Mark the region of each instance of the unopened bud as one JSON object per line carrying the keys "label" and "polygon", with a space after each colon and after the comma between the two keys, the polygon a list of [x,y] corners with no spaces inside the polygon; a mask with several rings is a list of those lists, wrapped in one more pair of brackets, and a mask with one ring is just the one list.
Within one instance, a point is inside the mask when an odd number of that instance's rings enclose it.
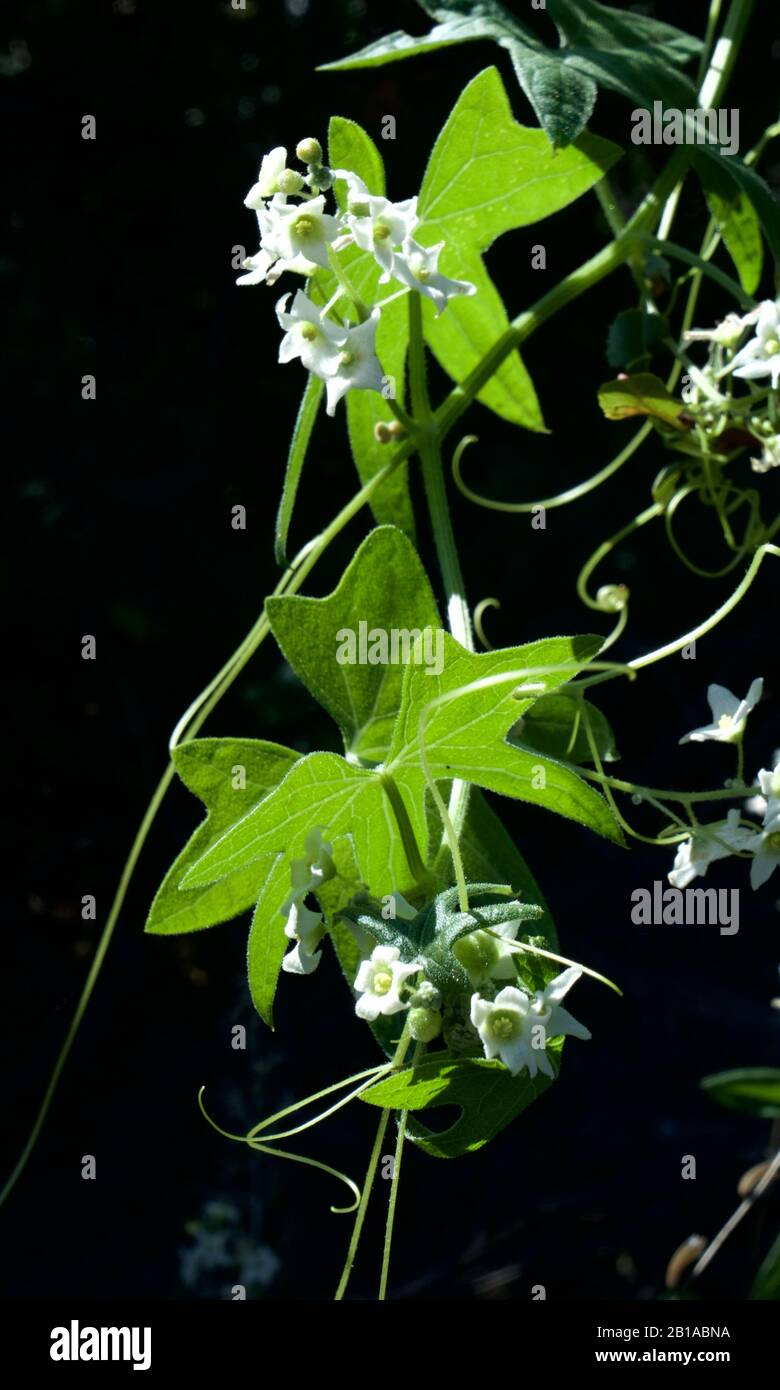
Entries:
{"label": "unopened bud", "polygon": [[331,170],[325,166],[320,164],[311,164],[309,170],[307,181],[313,190],[326,191],[332,187],[333,181],[333,176]]}
{"label": "unopened bud", "polygon": [[442,1000],[440,991],[429,981],[423,980],[420,984],[411,998],[412,1007],[434,1010],[440,1010]]}
{"label": "unopened bud", "polygon": [[442,1021],[440,1012],[422,1008],[411,1008],[408,1017],[408,1024],[411,1037],[417,1042],[426,1043],[433,1041],[441,1031]]}
{"label": "unopened bud", "polygon": [[304,188],[304,177],[296,171],[285,167],[282,171],[277,180],[278,191],[286,195],[293,195],[298,193]]}
{"label": "unopened bud", "polygon": [[600,608],[605,611],[620,612],[625,607],[629,597],[629,588],[623,584],[602,585],[596,593],[596,600]]}
{"label": "unopened bud", "polygon": [[303,162],[309,165],[321,164],[323,153],[320,142],[313,138],[307,138],[299,142],[296,148],[296,155]]}

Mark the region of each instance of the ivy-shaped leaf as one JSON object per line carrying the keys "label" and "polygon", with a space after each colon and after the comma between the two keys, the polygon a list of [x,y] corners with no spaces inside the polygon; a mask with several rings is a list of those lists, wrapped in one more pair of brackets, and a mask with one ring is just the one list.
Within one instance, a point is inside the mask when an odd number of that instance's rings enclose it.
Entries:
{"label": "ivy-shaped leaf", "polygon": [[[508,314],[483,264],[483,254],[499,236],[512,229],[532,225],[567,206],[598,182],[621,153],[617,145],[586,134],[576,144],[556,155],[542,133],[516,124],[497,69],[488,68],[472,80],[461,95],[433,148],[420,193],[418,209],[423,225],[416,234],[423,245],[446,241],[440,264],[444,274],[476,284],[477,294],[451,299],[445,312],[436,318],[434,304],[424,300],[426,337],[436,357],[455,382],[461,381],[509,326]],[[508,356],[477,398],[505,419],[535,431],[545,429],[535,390],[516,350]]]}
{"label": "ivy-shaped leaf", "polygon": [[[341,729],[347,753],[359,757],[364,763],[381,761],[387,751],[400,701],[405,666],[399,662],[367,661],[368,654],[376,655],[372,633],[396,633],[397,656],[410,655],[412,634],[439,629],[439,618],[432,588],[414,547],[397,528],[385,526],[374,529],[360,546],[333,593],[322,600],[295,595],[268,599],[267,611],[273,634],[292,668]],[[353,662],[349,662],[349,642],[344,633],[355,635]]]}
{"label": "ivy-shaped leaf", "polygon": [[443,670],[437,676],[416,665],[406,670],[402,704],[384,769],[401,791],[412,823],[421,843],[425,834],[424,806],[426,782],[422,767],[420,743],[421,721],[425,755],[433,779],[462,779],[492,791],[539,805],[586,825],[620,844],[623,839],[606,801],[571,770],[556,761],[514,747],[505,740],[509,730],[539,696],[514,699],[511,681],[455,694],[485,679],[517,672],[516,685],[521,685],[525,670],[542,694],[564,683],[601,648],[601,638],[553,638],[515,648],[480,654],[467,652],[445,632]]}
{"label": "ivy-shaped leaf", "polygon": [[[463,1113],[453,1126],[439,1133],[410,1124],[409,1133],[418,1145],[434,1157],[451,1158],[479,1150],[549,1088],[553,1080],[539,1073],[532,1081],[526,1070],[513,1078],[502,1063],[479,1058],[458,1060],[445,1052],[427,1058],[416,1066],[392,1075],[361,1094],[361,1100],[376,1107],[412,1111],[415,1115],[443,1106],[458,1106]],[[559,1060],[561,1039],[552,1040],[547,1049],[555,1061]]]}
{"label": "ivy-shaped leaf", "polygon": [[238,821],[276,786],[300,757],[298,753],[273,743],[255,740],[203,738],[186,742],[175,749],[172,755],[176,769],[183,782],[207,807],[208,813],[204,822],[194,833],[167,873],[151,907],[145,929],[152,934],[177,934],[202,929],[233,918],[256,903],[261,879],[253,866],[247,866],[233,877],[191,892],[179,892],[179,885],[186,872]]}

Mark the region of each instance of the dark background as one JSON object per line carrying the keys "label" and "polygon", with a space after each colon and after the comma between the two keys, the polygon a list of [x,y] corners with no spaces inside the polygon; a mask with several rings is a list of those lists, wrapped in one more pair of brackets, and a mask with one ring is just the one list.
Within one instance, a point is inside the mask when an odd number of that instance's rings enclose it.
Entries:
{"label": "dark background", "polygon": [[[6,876],[2,1176],[11,1168],[33,1119],[176,719],[250,628],[275,580],[272,527],[303,372],[276,366],[275,293],[234,287],[233,247],[254,251],[254,218],[241,204],[265,149],[324,134],[332,112],[358,119],[378,140],[384,113],[397,116],[397,141],[382,144],[393,196],[418,189],[430,144],[466,81],[487,62],[500,65],[518,120],[532,121],[503,52],[482,43],[362,74],[314,74],[314,68],[400,26],[422,33],[426,19],[411,2],[268,0],[237,13],[215,0],[85,4],[6,4],[1,85],[10,179],[1,274],[10,299],[4,428],[12,523],[6,568],[9,601]],[[480,1154],[446,1165],[410,1150],[401,1187],[391,1289],[394,1297],[527,1297],[538,1282],[552,1298],[646,1298],[658,1291],[671,1250],[693,1230],[713,1234],[734,1205],[739,1174],[764,1155],[768,1125],[720,1110],[697,1087],[704,1073],[776,1060],[778,1018],[767,1006],[777,984],[776,880],[753,896],[742,864],[717,865],[709,882],[742,888],[742,930],[729,938],[710,928],[638,928],[630,922],[630,891],[664,875],[670,856],[639,846],[624,854],[569,823],[505,802],[501,813],[546,891],[565,951],[620,981],[623,1001],[590,982],[579,986],[575,1011],[594,1030],[590,1045],[569,1044],[561,1084]],[[207,1127],[195,1107],[200,1084],[219,1122],[241,1131],[271,1110],[375,1059],[368,1033],[354,1017],[332,958],[308,982],[283,977],[274,1036],[253,1015],[243,974],[246,920],[175,941],[142,936],[144,917],[160,877],[200,816],[195,801],[174,787],[146,847],[102,975],[37,1151],[1,1218],[5,1294],[198,1297],[221,1292],[239,1277],[230,1266],[183,1283],[180,1256],[206,1203],[226,1201],[270,1280],[253,1288],[264,1297],[328,1298],[339,1275],[351,1221],[327,1211],[342,1195],[326,1177],[233,1146]],[[741,693],[762,673],[767,695],[749,730],[747,773],[766,763],[779,743],[776,574],[770,561],[741,609],[700,645],[696,662],[673,659],[599,695],[617,731],[623,776],[657,785],[713,786],[733,771],[728,749],[676,745],[679,735],[706,720],[705,685],[718,679]],[[563,489],[603,466],[629,433],[604,421],[596,405],[608,323],[634,296],[626,274],[612,279],[539,332],[525,353],[553,434],[530,437],[474,408],[463,425],[481,435],[465,475],[487,495],[528,499]],[[598,542],[647,504],[650,482],[667,457],[654,441],[612,482],[573,507],[549,512],[547,531],[453,501],[470,601],[497,594],[503,608],[485,619],[494,644],[594,626],[574,595],[575,572]],[[649,530],[615,556],[598,578],[632,585],[631,624],[618,656],[651,650],[701,620],[731,588],[694,579]],[[334,730],[267,642],[205,730],[276,739],[301,749],[338,746]],[[597,247],[605,230],[595,198],[586,198],[542,227],[504,237],[487,260],[514,314]],[[778,113],[780,18],[773,4],[759,5],[731,92],[746,149]],[[292,542],[301,544],[350,497],[355,482],[340,408],[311,452]],[[360,1179],[370,1150],[373,1113],[356,1105],[300,1145]],[[778,1217],[762,1230],[747,1222],[703,1286],[717,1296],[742,1297]],[[316,568],[306,592],[328,593],[370,521],[362,514]],[[644,191],[663,151],[630,149],[614,176],[628,207]],[[383,1194],[379,1193],[351,1291],[371,1298],[377,1285]],[[627,145],[629,106],[602,93],[591,128]],[[709,522],[693,509],[681,528],[700,563],[718,563]],[[641,7],[701,34],[708,6],[693,1]],[[676,225],[677,238],[697,247],[706,209],[691,187]],[[732,306],[707,290],[697,320],[709,323]],[[529,245],[544,241],[548,274],[529,270]],[[98,923],[80,921],[82,894],[97,895]],[[420,547],[434,577],[435,560],[421,507]],[[778,509],[777,480],[764,476],[768,517]],[[234,1023],[248,1026],[248,1051],[231,1050]],[[97,401],[81,401],[82,374],[96,374]],[[98,660],[81,661],[84,633],[97,635]],[[81,1180],[82,1154],[96,1155],[97,1181]],[[233,504],[247,506],[247,531],[230,528]],[[518,12],[541,32],[550,22],[514,0]],[[681,1181],[683,1155],[697,1157],[697,1181]],[[780,155],[775,147],[763,168],[777,189]],[[83,115],[97,116],[97,140],[81,140]]]}

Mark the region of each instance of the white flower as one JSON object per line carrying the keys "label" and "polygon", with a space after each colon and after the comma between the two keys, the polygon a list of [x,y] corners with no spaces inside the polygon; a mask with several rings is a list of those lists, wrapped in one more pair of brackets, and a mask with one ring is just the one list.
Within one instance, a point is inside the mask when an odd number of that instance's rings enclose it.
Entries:
{"label": "white flower", "polygon": [[275,258],[291,263],[300,257],[329,269],[328,246],[342,233],[342,225],[339,219],[324,212],[325,198],[323,194],[302,203],[292,204],[274,199],[265,214],[261,214],[262,246]]}
{"label": "white flower", "polygon": [[400,992],[407,977],[418,973],[422,967],[417,962],[401,963],[399,949],[394,947],[376,946],[370,958],[361,963],[355,981],[355,989],[361,996],[356,1002],[355,1009],[357,1016],[371,1023],[380,1015],[392,1015],[409,1007],[408,1000],[401,999]]}
{"label": "white flower", "polygon": [[396,204],[382,196],[370,194],[364,182],[353,172],[345,170],[333,170],[334,176],[348,180],[349,191],[345,220],[355,242],[362,250],[370,252],[385,271],[391,271],[394,251],[419,225],[416,196]]}
{"label": "white flower", "polygon": [[[513,986],[507,986],[498,993],[492,1002],[474,994],[471,1001],[471,1022],[480,1034],[486,1058],[490,1059],[498,1056],[514,1076],[527,1067],[531,1079],[540,1071],[551,1078],[555,1073],[546,1051],[547,1042],[560,1035],[570,1035],[586,1040],[591,1037],[589,1030],[561,1007],[559,1002],[583,973],[570,966],[531,998],[526,992]],[[534,1030],[541,1029],[541,1035]]]}
{"label": "white flower", "polygon": [[752,838],[751,842],[747,847],[753,851],[754,857],[751,866],[750,879],[751,885],[754,890],[766,883],[780,862],[780,808],[771,814],[769,805],[761,831]]}
{"label": "white flower", "polygon": [[284,934],[296,943],[283,959],[282,968],[289,973],[310,974],[317,968],[321,957],[317,948],[326,931],[322,914],[308,909],[303,902],[307,894],[316,890],[337,872],[332,857],[332,846],[323,839],[321,827],[316,827],[307,833],[304,842],[304,856],[291,861],[290,867],[292,892],[280,909],[281,915],[287,917]]}
{"label": "white flower", "polygon": [[739,741],[744,731],[748,716],[760,699],[763,691],[763,678],[758,678],[752,682],[745,700],[740,700],[724,687],[717,684],[711,684],[708,689],[707,696],[713,718],[712,724],[694,730],[680,739],[681,744],[690,741],[701,742],[711,740],[730,742]]}
{"label": "white flower", "polygon": [[757,313],[753,312],[743,317],[731,312],[713,329],[709,330],[695,329],[684,333],[684,341],[710,341],[722,346],[729,347],[735,346],[746,327],[756,322]]}
{"label": "white flower", "polygon": [[759,785],[763,802],[760,812],[766,820],[773,819],[780,814],[780,750],[774,754],[774,761],[772,770],[763,769],[759,771],[756,779]]}
{"label": "white flower", "polygon": [[681,843],[677,849],[673,868],[667,875],[669,883],[674,887],[680,889],[684,888],[697,877],[705,875],[711,863],[729,856],[736,851],[749,849],[754,837],[754,832],[740,825],[740,811],[735,808],[728,812],[727,819],[721,822],[714,822],[700,828],[696,835]]}
{"label": "white flower", "polygon": [[762,448],[761,458],[751,458],[751,467],[754,472],[765,473],[776,467],[780,467],[780,435],[767,436],[761,440]]}
{"label": "white flower", "polygon": [[265,250],[261,248],[255,255],[243,261],[242,267],[247,273],[237,278],[236,285],[252,285],[266,282],[271,268],[274,263],[274,258]]}
{"label": "white flower", "polygon": [[308,909],[302,902],[294,901],[290,909],[288,919],[285,929],[285,935],[297,944],[282,959],[282,968],[286,972],[305,975],[313,972],[319,964],[321,958],[318,947],[325,933],[325,929],[322,914]]}
{"label": "white flower", "polygon": [[327,406],[326,413],[333,417],[338,402],[350,388],[374,390],[381,393],[384,380],[382,369],[375,352],[375,338],[381,311],[375,307],[370,317],[362,324],[341,330],[340,348],[336,372],[328,375],[326,383]]}
{"label": "white flower", "polygon": [[287,207],[287,198],[281,194],[276,194],[267,208],[264,202],[256,211],[261,242],[260,249],[255,255],[246,259],[241,265],[248,273],[238,278],[237,284],[250,284],[265,283],[272,286],[284,271],[290,271],[307,276],[317,270],[316,264],[301,254],[286,258],[282,256],[276,240],[278,225],[278,210]]}
{"label": "white flower", "polygon": [[295,293],[291,311],[286,310],[290,295],[285,295],[277,302],[276,313],[280,324],[286,331],[279,348],[279,363],[285,363],[299,357],[306,368],[324,378],[335,373],[339,370],[344,331],[327,319],[322,319],[318,308],[301,289]]}
{"label": "white flower", "polygon": [[461,936],[453,945],[453,954],[467,972],[472,986],[478,988],[493,980],[507,980],[516,978],[515,959],[519,952],[503,942],[514,941],[520,926],[520,920],[516,919],[495,925],[490,932],[479,929]]}
{"label": "white flower", "polygon": [[262,208],[264,204],[264,200],[270,198],[279,192],[279,177],[286,167],[287,153],[285,147],[276,147],[263,157],[257,181],[251,188],[244,201],[244,205],[255,210]]}
{"label": "white flower", "polygon": [[773,389],[777,389],[780,379],[780,306],[772,300],[766,300],[761,303],[756,314],[756,334],[735,356],[729,367],[735,376],[745,379],[756,379],[770,375]]}
{"label": "white flower", "polygon": [[451,279],[437,270],[439,256],[445,245],[444,241],[428,248],[421,246],[410,236],[404,239],[401,253],[394,253],[390,271],[386,273],[429,298],[433,301],[437,309],[437,316],[446,308],[449,298],[458,295],[474,295],[477,289],[472,283]]}

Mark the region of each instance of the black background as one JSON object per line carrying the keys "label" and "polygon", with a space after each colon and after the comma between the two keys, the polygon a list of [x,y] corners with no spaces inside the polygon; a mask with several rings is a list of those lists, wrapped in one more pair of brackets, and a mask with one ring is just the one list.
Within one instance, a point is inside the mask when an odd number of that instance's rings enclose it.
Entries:
{"label": "black background", "polygon": [[[6,4],[1,51],[15,54],[18,71],[0,78],[10,177],[1,273],[10,297],[4,430],[10,485],[8,682],[13,702],[5,750],[8,864],[6,875],[2,1175],[11,1168],[33,1118],[143,809],[165,762],[168,734],[182,711],[248,631],[275,581],[272,527],[303,372],[276,366],[275,292],[234,288],[233,247],[254,251],[254,218],[241,204],[265,149],[324,134],[332,112],[356,118],[379,141],[383,114],[396,115],[397,140],[383,144],[392,196],[408,197],[419,185],[431,143],[467,79],[490,61],[501,67],[518,120],[533,121],[503,52],[475,44],[371,72],[315,75],[314,68],[400,26],[422,33],[426,21],[414,4],[350,0],[250,4],[242,14],[212,0],[71,4]],[[481,1154],[446,1164],[409,1151],[401,1187],[391,1293],[399,1297],[522,1298],[541,1282],[551,1298],[647,1298],[659,1289],[669,1253],[691,1231],[714,1232],[732,1207],[739,1173],[764,1155],[767,1125],[719,1110],[697,1087],[706,1072],[776,1060],[776,881],[752,896],[743,864],[717,865],[711,883],[742,888],[742,930],[729,938],[710,928],[638,928],[630,922],[630,891],[664,875],[669,856],[640,846],[625,854],[569,823],[505,802],[501,813],[549,896],[564,951],[619,979],[625,999],[585,982],[573,1011],[593,1028],[593,1042],[568,1046],[562,1082]],[[244,1151],[206,1128],[194,1100],[203,1082],[213,1114],[235,1129],[375,1058],[330,959],[310,981],[282,978],[274,1036],[253,1015],[243,974],[246,920],[176,941],[143,937],[144,916],[163,872],[200,816],[193,798],[176,786],[154,826],[100,981],[37,1151],[1,1218],[6,1295],[203,1297],[234,1281],[181,1283],[185,1225],[217,1198],[235,1204],[243,1229],[280,1259],[266,1297],[327,1298],[337,1281],[351,1222],[327,1212],[340,1193],[327,1178]],[[660,785],[714,786],[732,771],[728,749],[676,745],[682,732],[706,721],[705,685],[718,679],[741,693],[762,673],[767,693],[748,734],[749,774],[779,746],[776,575],[769,561],[745,605],[686,662],[675,658],[599,696],[617,732],[623,776]],[[634,296],[628,275],[615,277],[540,331],[525,353],[553,434],[531,437],[474,408],[463,424],[481,436],[465,474],[482,492],[512,500],[558,492],[604,465],[629,429],[604,422],[596,405],[608,323]],[[644,506],[664,451],[651,442],[613,482],[573,507],[548,513],[547,531],[453,501],[470,601],[497,594],[503,607],[485,620],[496,645],[594,626],[574,595],[575,572],[598,542]],[[734,583],[697,581],[673,557],[660,534],[647,531],[616,555],[599,578],[632,586],[631,622],[619,656],[650,650],[702,620]],[[275,739],[303,750],[337,746],[336,732],[266,643],[205,730]],[[546,223],[503,238],[487,262],[515,314],[599,246],[605,226],[593,197]],[[780,24],[774,4],[759,4],[728,100],[740,109],[743,149],[778,115]],[[292,539],[301,544],[350,497],[355,484],[341,410],[323,425],[309,464]],[[629,145],[629,106],[603,93],[590,126],[630,148],[614,175],[627,207],[645,190],[663,153]],[[356,1105],[301,1146],[360,1178],[371,1146],[372,1113]],[[773,1226],[762,1229],[749,1223],[711,1272],[708,1291],[741,1298]],[[316,568],[306,592],[328,593],[369,523],[362,514]],[[353,1294],[374,1294],[384,1201],[369,1221]],[[687,190],[675,236],[697,246],[706,215],[698,189]],[[682,528],[698,561],[718,563],[708,520],[693,510]],[[701,34],[708,7],[693,1],[642,7]],[[707,289],[697,320],[710,323],[731,306]],[[547,245],[547,273],[530,270],[530,244]],[[80,921],[82,894],[97,895],[98,923]],[[435,559],[420,506],[420,548],[435,577]],[[248,1051],[232,1051],[230,1027],[248,1026]],[[513,7],[542,33],[550,22],[516,0]],[[766,516],[777,510],[777,480],[765,476]],[[81,661],[83,634],[97,635],[98,660]],[[81,400],[82,374],[96,374],[97,401]],[[777,189],[780,155],[771,148],[763,169]],[[697,1157],[697,1181],[680,1180],[685,1154]],[[229,525],[235,503],[247,506],[247,531]],[[97,1157],[97,1181],[80,1178],[85,1153]],[[83,115],[96,115],[97,140],[81,140]]]}

